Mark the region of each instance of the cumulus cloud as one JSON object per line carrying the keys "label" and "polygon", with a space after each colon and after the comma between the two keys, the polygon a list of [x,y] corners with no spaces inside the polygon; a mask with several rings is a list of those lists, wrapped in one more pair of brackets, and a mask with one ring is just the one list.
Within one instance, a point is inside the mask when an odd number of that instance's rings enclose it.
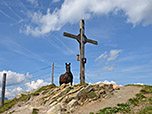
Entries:
{"label": "cumulus cloud", "polygon": [[[89,0],[91,1],[85,0],[64,0],[64,1],[61,7],[60,8],[56,8],[52,13],[48,10],[46,14],[42,14],[42,12],[35,12],[34,15],[31,15],[32,20],[33,18],[37,20],[38,21],[32,21],[32,23],[36,24],[36,27],[33,27],[29,25],[25,25],[25,27],[21,30],[20,31],[25,33],[27,34],[31,34],[34,36],[44,35],[52,31],[60,30],[61,27],[68,23],[72,23],[71,24],[75,23],[79,21],[79,19],[83,18],[86,20],[91,18],[89,17],[98,16],[107,15],[110,13],[112,13],[116,15],[120,15],[126,17],[126,21],[127,23],[131,23],[135,26],[140,23],[144,26],[151,24],[152,24],[152,14],[151,16],[152,8],[152,0]],[[29,1],[32,3],[33,3],[37,0],[27,0]],[[119,12],[123,12],[124,13],[119,13]],[[57,1],[59,0],[54,0]]]}
{"label": "cumulus cloud", "polygon": [[6,76],[6,83],[8,86],[13,85],[15,85],[25,81],[26,79],[26,75],[14,72],[10,71],[4,71],[0,72],[0,84],[2,84],[2,78],[4,73],[8,74]]}
{"label": "cumulus cloud", "polygon": [[[10,99],[11,98],[15,97],[18,93],[23,91],[24,90],[20,87],[16,87],[18,88],[10,89],[6,89],[5,93],[6,97]],[[0,93],[2,91],[1,87],[0,89]]]}
{"label": "cumulus cloud", "polygon": [[110,55],[108,59],[107,60],[107,61],[111,61],[116,59],[118,56],[121,51],[122,53],[122,50],[111,50],[110,53]]}
{"label": "cumulus cloud", "polygon": [[106,80],[102,82],[100,81],[95,84],[103,83],[108,84],[116,84],[116,82],[114,81],[108,81]]}
{"label": "cumulus cloud", "polygon": [[48,85],[49,83],[48,82],[44,82],[44,80],[40,79],[36,80],[38,81],[33,81],[30,83],[26,83],[25,86],[27,87],[27,91],[29,91],[33,89],[36,89],[42,86]]}
{"label": "cumulus cloud", "polygon": [[102,83],[109,84],[116,84],[116,82],[112,81],[108,81],[106,80]]}

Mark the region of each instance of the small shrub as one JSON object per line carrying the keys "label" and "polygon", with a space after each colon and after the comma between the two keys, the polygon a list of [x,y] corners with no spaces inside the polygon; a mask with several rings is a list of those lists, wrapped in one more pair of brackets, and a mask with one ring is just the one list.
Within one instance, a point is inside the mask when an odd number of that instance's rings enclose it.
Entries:
{"label": "small shrub", "polygon": [[95,114],[92,112],[88,113],[91,114]]}
{"label": "small shrub", "polygon": [[8,113],[8,114],[12,114],[16,111],[12,110],[14,111]]}
{"label": "small shrub", "polygon": [[38,114],[39,109],[34,108],[32,112],[32,114]]}
{"label": "small shrub", "polygon": [[92,91],[87,94],[87,98],[93,98],[97,96],[95,92]]}
{"label": "small shrub", "polygon": [[83,83],[85,84],[81,84],[79,85],[87,86],[89,84],[87,83]]}
{"label": "small shrub", "polygon": [[152,86],[146,85],[144,87],[140,92],[143,93],[152,93]]}

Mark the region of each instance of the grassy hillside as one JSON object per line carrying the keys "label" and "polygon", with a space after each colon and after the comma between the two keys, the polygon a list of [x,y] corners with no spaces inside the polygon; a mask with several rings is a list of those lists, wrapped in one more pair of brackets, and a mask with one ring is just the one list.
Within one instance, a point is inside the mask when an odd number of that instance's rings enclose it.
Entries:
{"label": "grassy hillside", "polygon": [[[7,114],[12,114],[17,110],[14,110],[14,109],[10,111],[9,109],[11,109],[17,104],[22,106],[16,107],[18,108],[23,106],[28,105],[31,107],[34,102],[40,101],[44,107],[46,107],[48,103],[49,104],[48,106],[54,102],[61,101],[65,99],[65,101],[70,103],[71,101],[75,99],[76,100],[83,105],[83,104],[88,103],[91,101],[95,101],[100,99],[100,97],[103,97],[103,99],[107,92],[107,94],[112,90],[110,85],[101,85],[100,88],[102,88],[100,91],[99,86],[100,85],[89,85],[87,84],[83,85],[76,85],[72,86],[58,87],[54,85],[50,85],[44,86],[33,92],[26,94],[22,93],[20,98],[15,98],[10,100],[6,100],[4,105],[2,106],[0,106],[0,113],[2,113],[8,110],[9,110],[9,113]],[[132,87],[137,86],[142,87],[140,93],[136,94],[136,97],[129,99],[128,102],[121,104],[119,104],[115,107],[107,107],[99,110],[97,113],[90,112],[90,114],[152,114],[152,86],[146,85],[125,85],[128,86]],[[36,114],[40,113],[41,109],[37,108],[39,107],[34,107],[31,112],[32,114]],[[73,113],[73,110],[69,112],[67,109],[66,113]],[[79,97],[75,97],[73,96],[74,94],[77,95],[79,95]],[[52,96],[52,94],[54,98],[52,102],[51,103]],[[68,95],[72,95],[72,96],[68,98],[65,96],[70,96]],[[102,93],[99,97],[99,93],[102,92]],[[31,102],[29,103],[27,105],[27,102]],[[29,100],[33,99],[32,100],[32,101]],[[80,106],[82,105],[80,104],[79,104]],[[108,92],[107,90],[108,88]],[[42,99],[42,103],[41,101]]]}
{"label": "grassy hillside", "polygon": [[[117,114],[117,113],[122,114],[152,114],[152,86],[146,85],[125,85],[128,86],[138,86],[143,87],[139,94],[136,94],[136,97],[128,100],[128,102],[124,104],[118,104],[117,107],[109,107],[99,110],[98,113],[95,114]],[[93,112],[90,112],[90,114],[94,114]]]}
{"label": "grassy hillside", "polygon": [[31,96],[35,96],[39,95],[40,92],[44,91],[43,94],[45,94],[45,92],[49,91],[50,88],[57,87],[53,84],[52,86],[52,84],[50,85],[44,86],[40,88],[36,91],[32,93],[26,94],[28,95],[23,94],[22,93],[20,98],[16,98],[16,97],[12,99],[8,100],[5,100],[4,105],[2,106],[0,106],[0,113],[2,113],[6,111],[7,110],[8,110],[16,104],[16,103],[24,101],[24,102],[28,101],[31,97]]}

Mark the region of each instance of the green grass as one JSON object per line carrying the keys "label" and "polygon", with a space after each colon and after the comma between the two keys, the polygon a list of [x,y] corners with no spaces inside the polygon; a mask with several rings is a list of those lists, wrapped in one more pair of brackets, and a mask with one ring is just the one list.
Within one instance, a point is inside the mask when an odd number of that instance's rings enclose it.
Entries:
{"label": "green grass", "polygon": [[[99,112],[95,114],[109,114],[114,114],[118,112],[127,113],[129,113],[130,109],[130,106],[127,104],[118,104],[118,106],[116,107],[109,107],[99,110]],[[94,114],[93,112],[90,112],[90,114]]]}
{"label": "green grass", "polygon": [[[46,94],[50,89],[53,88],[57,86],[55,84],[50,84],[50,85],[44,86],[39,89],[38,90],[30,95],[37,96],[40,94],[41,91],[43,95]],[[42,91],[43,91],[43,92]]]}
{"label": "green grass", "polygon": [[140,114],[152,114],[152,105],[150,106],[148,106],[144,108],[144,109],[137,113]]}
{"label": "green grass", "polygon": [[93,91],[92,91],[87,94],[87,98],[93,98],[97,96],[95,92]]}
{"label": "green grass", "polygon": [[67,93],[71,91],[69,90],[75,89],[73,87],[69,86],[67,92]]}
{"label": "green grass", "polygon": [[99,112],[95,114],[114,114],[118,112],[127,113],[130,111],[130,107],[127,103],[125,104],[118,104],[118,106],[116,107],[109,107],[99,110]]}
{"label": "green grass", "polygon": [[95,92],[93,91],[89,91],[91,92],[85,92],[80,96],[78,97],[82,100],[80,101],[83,102],[87,100],[88,99],[92,99],[96,97],[97,96]]}
{"label": "green grass", "polygon": [[132,86],[143,87],[145,85],[135,84],[127,84],[129,85],[125,85],[125,87],[128,86]]}
{"label": "green grass", "polygon": [[3,106],[0,106],[0,113],[4,112],[4,111],[8,110],[13,106],[19,101],[25,101],[29,99],[30,97],[30,95],[21,95],[23,96],[18,99],[16,98],[9,100],[7,100],[5,101]]}
{"label": "green grass", "polygon": [[142,94],[140,93],[135,95],[137,96],[134,98],[129,99],[128,102],[130,104],[135,105],[133,106],[138,106],[140,103],[141,102],[145,100],[146,97]]}
{"label": "green grass", "polygon": [[34,108],[32,112],[32,114],[38,114],[39,110],[39,109]]}
{"label": "green grass", "polygon": [[14,111],[8,113],[8,114],[12,114],[16,111],[12,110]]}
{"label": "green grass", "polygon": [[140,92],[145,94],[150,93],[152,93],[152,86],[146,85],[145,84],[143,88]]}

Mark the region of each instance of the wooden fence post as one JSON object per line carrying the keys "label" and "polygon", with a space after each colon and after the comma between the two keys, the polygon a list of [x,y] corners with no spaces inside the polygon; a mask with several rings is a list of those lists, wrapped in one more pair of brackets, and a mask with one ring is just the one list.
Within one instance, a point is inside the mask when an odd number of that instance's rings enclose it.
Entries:
{"label": "wooden fence post", "polygon": [[5,94],[5,90],[6,80],[6,73],[4,73],[3,76],[2,83],[2,87],[1,100],[1,105],[4,105]]}
{"label": "wooden fence post", "polygon": [[53,84],[54,72],[54,62],[52,62],[52,67],[51,80],[51,84]]}

